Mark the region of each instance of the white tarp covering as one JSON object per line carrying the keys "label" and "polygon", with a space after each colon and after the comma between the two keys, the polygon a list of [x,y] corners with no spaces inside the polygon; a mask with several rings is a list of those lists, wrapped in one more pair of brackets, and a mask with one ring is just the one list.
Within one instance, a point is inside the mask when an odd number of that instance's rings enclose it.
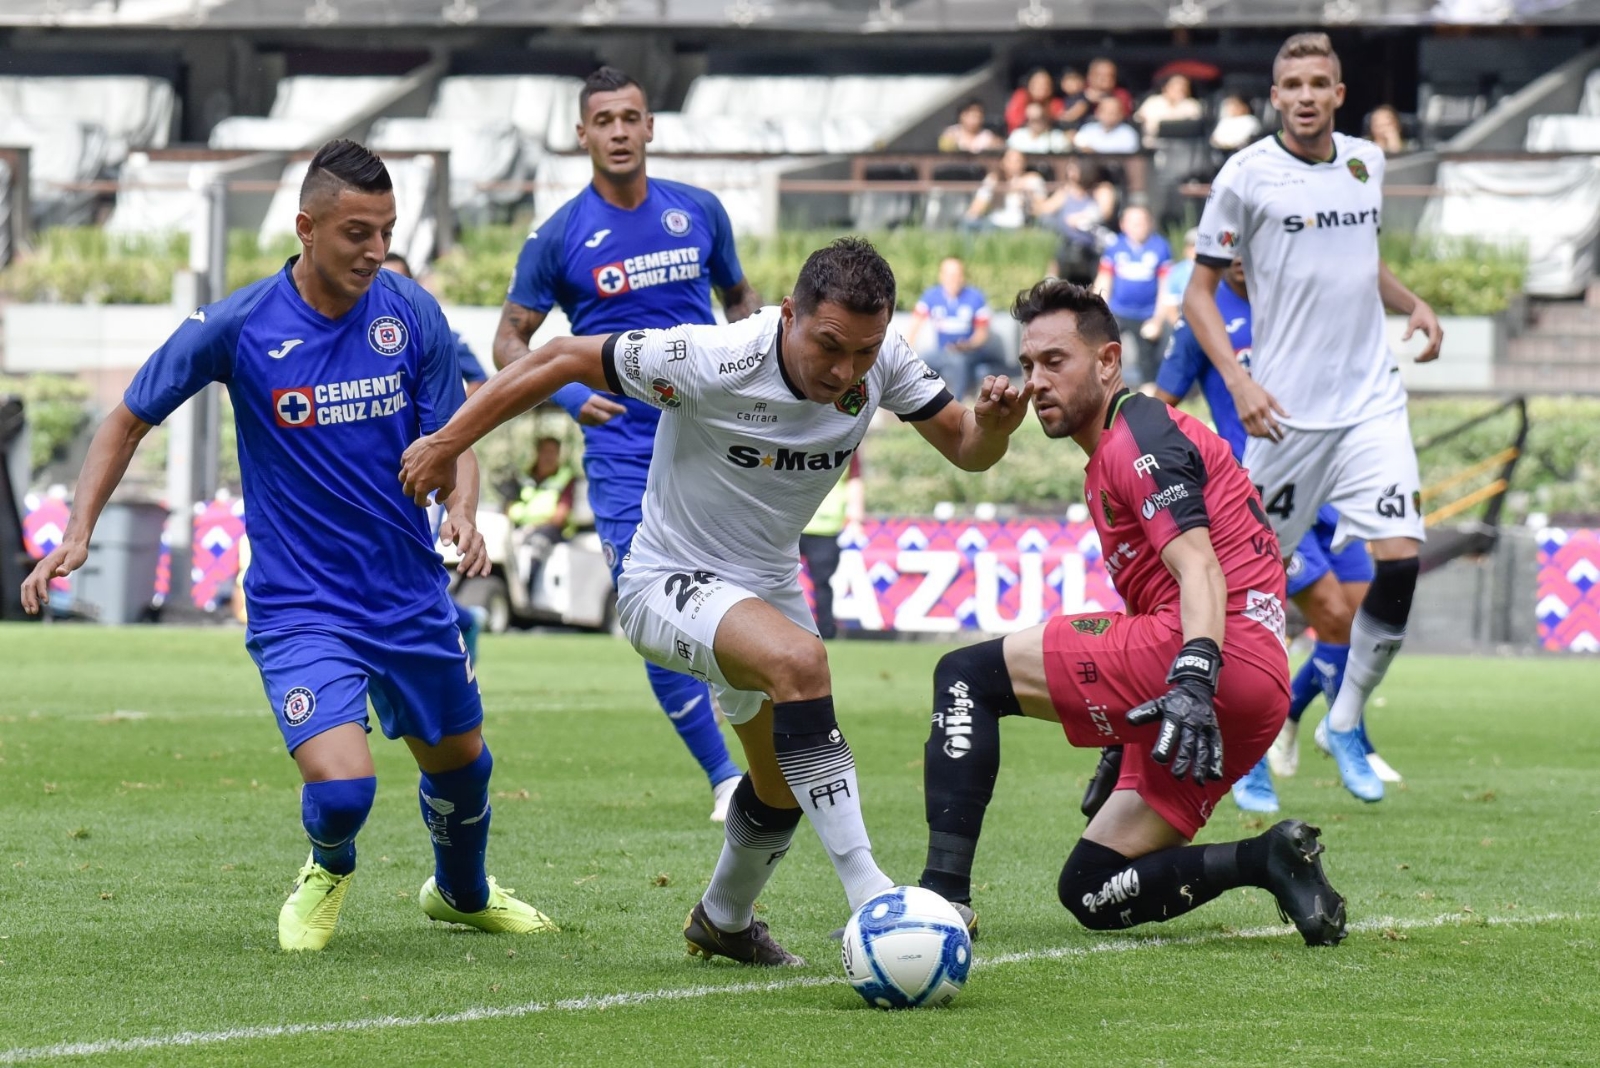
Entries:
{"label": "white tarp covering", "polygon": [[[726,209],[735,232],[741,234],[770,234],[776,226],[776,176],[795,161],[781,156],[764,160],[686,159],[658,156],[650,160],[650,174],[654,177],[689,183],[709,190],[717,195]],[[542,222],[592,181],[592,163],[587,156],[551,156],[541,160],[537,174],[538,188],[535,197],[535,219]]]}
{"label": "white tarp covering", "polygon": [[290,151],[315,147],[323,141],[327,132],[342,125],[399,85],[402,79],[390,76],[295,76],[278,81],[274,102],[268,116],[231,116],[216,123],[209,136],[209,146],[216,149],[239,149],[269,151]]}
{"label": "white tarp covering", "polygon": [[1595,241],[1600,234],[1600,162],[1586,157],[1543,161],[1440,163],[1436,184],[1445,192],[1430,199],[1419,227],[1423,234],[1476,238],[1526,247],[1529,260],[1526,292],[1541,297],[1574,297],[1583,293],[1594,270]]}
{"label": "white tarp covering", "polygon": [[167,145],[175,104],[171,84],[159,79],[133,76],[32,77],[0,76],[0,143],[29,148],[30,194],[35,222],[40,225],[90,223],[93,195],[61,188],[61,184],[98,179],[123,160],[131,149]]}
{"label": "white tarp covering", "polygon": [[1600,116],[1600,70],[1590,72],[1586,79],[1582,98],[1579,105],[1578,114],[1586,116]]}
{"label": "white tarp covering", "polygon": [[144,153],[135,152],[129,156],[121,171],[121,183],[114,207],[105,224],[106,231],[113,233],[159,234],[189,231],[197,215],[204,210],[202,190],[219,164],[182,161],[153,161]]}
{"label": "white tarp covering", "polygon": [[1566,151],[1587,152],[1600,151],[1600,115],[1541,115],[1530,118],[1524,146],[1529,152],[1559,152]]}
{"label": "white tarp covering", "polygon": [[525,179],[521,138],[510,122],[484,122],[478,125],[457,124],[441,119],[398,118],[378,120],[374,124],[367,143],[375,152],[414,151],[447,151],[449,155],[450,201],[457,213],[484,214],[492,204],[511,203],[525,195],[520,189],[508,186],[484,188],[492,183],[512,183]]}
{"label": "white tarp covering", "polygon": [[134,76],[62,76],[40,77],[0,76],[0,115],[21,116],[44,124],[71,123],[100,127],[108,141],[108,155],[117,162],[132,148],[165,147],[169,140],[175,104],[172,86],[162,79]]}
{"label": "white tarp covering", "polygon": [[[960,79],[944,75],[859,76],[749,76],[705,75],[692,83],[680,116],[657,113],[657,151],[712,151],[787,154],[859,152],[869,150],[939,103]],[[667,146],[661,143],[665,119]]]}

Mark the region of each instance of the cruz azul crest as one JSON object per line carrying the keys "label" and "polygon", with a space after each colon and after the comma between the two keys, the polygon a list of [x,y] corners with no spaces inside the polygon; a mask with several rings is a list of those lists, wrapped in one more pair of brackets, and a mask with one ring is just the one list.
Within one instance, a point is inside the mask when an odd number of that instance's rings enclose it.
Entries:
{"label": "cruz azul crest", "polygon": [[866,405],[869,397],[868,388],[865,379],[861,379],[849,387],[835,402],[836,409],[853,417],[857,417]]}

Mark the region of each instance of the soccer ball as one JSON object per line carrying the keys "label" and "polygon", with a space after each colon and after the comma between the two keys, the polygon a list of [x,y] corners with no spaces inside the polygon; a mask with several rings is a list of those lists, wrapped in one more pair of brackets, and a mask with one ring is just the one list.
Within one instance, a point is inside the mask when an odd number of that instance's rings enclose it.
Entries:
{"label": "soccer ball", "polygon": [[868,1004],[885,1009],[948,1005],[962,988],[972,961],[971,940],[964,922],[953,906],[938,894],[923,888],[903,885],[877,895],[862,905],[850,919],[843,938],[842,959],[847,979]]}

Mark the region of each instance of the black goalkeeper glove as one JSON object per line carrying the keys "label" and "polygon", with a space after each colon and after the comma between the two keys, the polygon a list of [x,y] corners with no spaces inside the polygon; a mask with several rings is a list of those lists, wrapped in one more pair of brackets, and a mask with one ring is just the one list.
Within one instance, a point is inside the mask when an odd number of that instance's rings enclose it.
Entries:
{"label": "black goalkeeper glove", "polygon": [[1122,746],[1118,745],[1103,748],[1099,760],[1086,788],[1080,808],[1084,816],[1092,820],[1114,791],[1119,777],[1123,754]]}
{"label": "black goalkeeper glove", "polygon": [[1140,726],[1161,720],[1162,726],[1150,757],[1159,764],[1170,764],[1171,773],[1180,780],[1191,774],[1196,785],[1222,779],[1223,751],[1213,701],[1221,666],[1220,649],[1210,638],[1197,638],[1186,643],[1172,664],[1166,680],[1174,686],[1165,694],[1128,711],[1126,718],[1129,725]]}

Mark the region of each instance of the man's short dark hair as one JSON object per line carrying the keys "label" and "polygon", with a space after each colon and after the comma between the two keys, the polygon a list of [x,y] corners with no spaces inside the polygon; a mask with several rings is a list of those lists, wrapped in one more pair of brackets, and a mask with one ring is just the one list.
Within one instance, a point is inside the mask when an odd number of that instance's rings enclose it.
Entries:
{"label": "man's short dark hair", "polygon": [[645,96],[643,88],[636,80],[622,70],[609,66],[602,66],[589,75],[585,80],[579,98],[580,118],[587,118],[587,106],[592,96],[599,93],[620,91],[629,87],[639,88],[641,96]]}
{"label": "man's short dark hair", "polygon": [[393,264],[397,265],[407,277],[412,277],[412,272],[409,263],[403,255],[395,251],[391,251],[386,254],[382,265],[387,266]]}
{"label": "man's short dark hair", "polygon": [[300,193],[301,207],[322,193],[348,187],[364,193],[392,192],[392,180],[382,159],[357,142],[345,138],[326,143],[320,148],[309,165]]}
{"label": "man's short dark hair", "polygon": [[975,108],[987,111],[987,107],[984,101],[976,97],[968,99],[962,103],[958,111],[958,115]]}
{"label": "man's short dark hair", "polygon": [[1077,333],[1090,343],[1101,344],[1112,341],[1120,342],[1120,332],[1116,320],[1103,299],[1089,287],[1056,278],[1046,278],[1035,284],[1031,289],[1019,292],[1011,308],[1012,317],[1024,326],[1043,315],[1064,311],[1073,313]]}
{"label": "man's short dark hair", "polygon": [[833,303],[859,314],[893,314],[896,297],[896,283],[892,269],[870,242],[858,237],[843,237],[812,253],[803,266],[793,288],[792,299],[797,315],[810,315],[823,302]]}

